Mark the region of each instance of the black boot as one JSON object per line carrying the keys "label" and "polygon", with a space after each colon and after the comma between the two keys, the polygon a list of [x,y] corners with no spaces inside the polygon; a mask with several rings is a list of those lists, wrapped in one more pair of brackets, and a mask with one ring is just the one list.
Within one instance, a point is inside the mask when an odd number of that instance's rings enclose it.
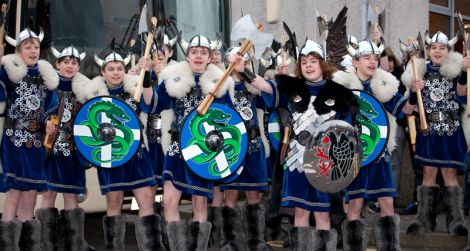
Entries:
{"label": "black boot", "polygon": [[220,207],[213,207],[209,206],[208,209],[208,221],[212,224],[212,228],[210,236],[209,247],[217,247],[220,245],[221,237],[221,224],[222,218],[221,214],[222,212],[222,208]]}
{"label": "black boot", "polygon": [[36,219],[41,222],[41,251],[57,251],[57,224],[58,212],[57,208],[42,208],[36,210]]}
{"label": "black boot", "polygon": [[137,243],[139,250],[144,251],[161,250],[165,250],[165,249],[162,243],[161,234],[161,219],[159,215],[153,214],[146,216],[142,217],[138,217],[135,223],[135,232]]}
{"label": "black boot", "polygon": [[271,250],[270,246],[268,246],[264,238],[265,234],[265,220],[264,215],[265,217],[264,207],[259,203],[250,205],[246,205],[245,229],[246,235],[246,242],[249,251],[254,250],[258,251],[265,250]]}
{"label": "black boot", "polygon": [[18,221],[14,220],[16,221],[12,221],[6,222],[0,221],[0,250],[4,250],[19,251],[19,244],[21,233],[22,227],[22,223]]}
{"label": "black boot", "polygon": [[212,226],[210,222],[195,222],[191,221],[188,225],[188,250],[191,251],[206,251],[208,247],[209,237],[210,239],[210,234]]}
{"label": "black boot", "polygon": [[435,186],[431,187],[419,186],[417,190],[418,210],[416,215],[406,230],[406,232],[410,234],[414,234],[434,231],[436,226],[437,208],[437,199],[439,191],[439,187]]}
{"label": "black boot", "polygon": [[121,251],[125,251],[125,240],[126,224],[124,215],[118,215],[109,217],[105,215],[103,219],[104,241],[106,250]]}
{"label": "black boot", "polygon": [[184,221],[176,221],[174,222],[168,222],[166,227],[167,233],[170,238],[168,238],[169,243],[170,251],[187,251],[187,235],[188,237],[187,223]]}
{"label": "black boot", "polygon": [[85,224],[85,214],[83,208],[77,208],[69,210],[62,210],[61,213],[64,224],[64,246],[65,250],[76,251],[94,251],[95,249],[86,242],[84,234]]}
{"label": "black boot", "polygon": [[362,219],[350,221],[346,220],[344,221],[342,226],[343,240],[343,251],[365,251],[367,246],[366,230],[366,226],[365,219],[360,218]]}
{"label": "black boot", "polygon": [[245,246],[245,242],[242,225],[241,214],[239,208],[231,208],[227,206],[224,206],[221,211],[221,217],[222,221],[221,228],[221,236],[220,251],[242,251],[246,250]]}
{"label": "black boot", "polygon": [[41,242],[41,223],[37,220],[32,219],[34,220],[27,221],[22,223],[22,227],[19,245],[21,251],[35,251],[40,250]]}
{"label": "black boot", "polygon": [[290,229],[289,234],[289,238],[290,250],[295,251],[302,251],[307,250],[312,246],[313,242],[313,233],[314,229],[310,227],[294,227]]}
{"label": "black boot", "polygon": [[332,229],[328,230],[317,230],[313,232],[313,241],[312,250],[315,251],[335,251],[337,246],[337,233],[335,229]]}
{"label": "black boot", "polygon": [[159,215],[161,220],[160,221],[161,238],[162,240],[163,246],[161,247],[165,248],[162,250],[170,250],[169,244],[168,241],[168,237],[166,231],[166,222],[164,219],[164,208],[161,202],[154,202],[153,207],[154,205],[154,210],[155,214]]}
{"label": "black boot", "polygon": [[374,228],[374,234],[377,250],[384,251],[401,251],[399,238],[400,232],[400,219],[398,215],[390,216],[380,217],[376,222]]}
{"label": "black boot", "polygon": [[463,209],[463,189],[459,186],[453,186],[449,187],[444,187],[443,192],[443,198],[444,206],[447,212],[446,221],[447,232],[448,231],[450,235],[455,236],[459,235],[462,236],[466,236],[468,233],[468,229],[464,218]]}

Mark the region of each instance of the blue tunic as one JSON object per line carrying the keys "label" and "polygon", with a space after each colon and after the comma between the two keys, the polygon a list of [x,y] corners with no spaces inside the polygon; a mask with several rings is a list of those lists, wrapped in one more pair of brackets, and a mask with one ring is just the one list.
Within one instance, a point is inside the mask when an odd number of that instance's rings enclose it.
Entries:
{"label": "blue tunic", "polygon": [[46,183],[44,169],[45,151],[43,144],[46,118],[56,111],[57,103],[57,97],[53,91],[48,90],[44,84],[39,72],[37,64],[32,67],[28,67],[27,75],[21,79],[18,83],[14,83],[10,80],[3,66],[0,70],[0,102],[6,102],[5,116],[6,116],[1,145],[1,159],[4,170],[0,170],[0,192],[6,192],[11,189],[14,189],[23,191],[32,190],[42,191],[46,189]]}
{"label": "blue tunic", "polygon": [[[375,162],[361,168],[356,178],[348,187],[345,191],[345,200],[348,201],[352,199],[357,199],[362,198],[373,201],[381,197],[396,197],[396,188],[392,171],[390,159],[390,155],[387,149],[381,155]],[[403,118],[405,115],[402,110],[406,103],[407,99],[397,92],[389,101],[382,103],[385,109],[397,118]],[[361,81],[365,91],[373,94],[370,85],[370,79],[366,81]]]}
{"label": "blue tunic", "polygon": [[[166,89],[166,84],[164,81],[155,89],[152,101],[148,106],[151,110],[150,114],[157,114],[166,109],[173,109],[174,113],[174,119],[171,126],[172,136],[171,142],[169,146],[164,160],[163,171],[163,181],[171,181],[176,188],[186,194],[193,195],[198,195],[212,198],[213,182],[202,178],[192,172],[186,165],[181,155],[179,144],[179,133],[183,124],[187,113],[196,108],[203,100],[204,96],[200,87],[200,74],[194,74],[196,86],[188,93],[183,97],[178,99],[170,96]],[[217,100],[232,104],[227,92],[223,97]]]}
{"label": "blue tunic", "polygon": [[[219,189],[224,190],[263,191],[268,190],[267,169],[266,164],[267,160],[263,143],[261,139],[260,131],[258,125],[258,120],[256,108],[260,108],[263,109],[265,105],[262,98],[258,95],[250,94],[247,89],[244,82],[238,82],[235,86],[235,97],[234,106],[244,120],[246,126],[249,133],[249,141],[248,150],[243,167],[244,167],[243,171],[237,179],[227,184],[221,184]],[[249,108],[251,116],[246,114]]]}
{"label": "blue tunic", "polygon": [[419,167],[426,166],[438,168],[454,168],[461,172],[465,169],[465,156],[467,151],[467,147],[459,114],[459,106],[464,102],[462,98],[457,95],[457,86],[459,77],[451,80],[441,75],[438,68],[429,63],[426,66],[426,72],[424,76],[425,86],[422,91],[423,97],[423,105],[426,112],[428,127],[428,132],[417,131],[416,143],[415,164]]}
{"label": "blue tunic", "polygon": [[[141,146],[134,157],[128,163],[116,168],[97,168],[97,169],[101,192],[104,194],[111,191],[126,191],[148,186],[152,186],[156,185],[156,181],[153,170],[151,166],[149,154],[142,139]],[[138,107],[131,96],[131,95],[125,92],[123,84],[122,86],[112,89],[108,87],[109,94],[114,97],[119,97],[127,103],[131,105],[138,114],[139,109],[144,112],[148,112],[142,101]]]}
{"label": "blue tunic", "polygon": [[73,121],[81,105],[76,99],[72,91],[72,80],[70,79],[61,78],[57,90],[59,98],[64,99],[64,115],[62,116],[62,120],[59,126],[59,134],[45,169],[47,185],[47,190],[49,190],[64,193],[72,193],[76,194],[85,193],[86,187],[85,169],[80,163],[80,161],[77,155],[78,153],[74,145],[72,136],[73,130]]}

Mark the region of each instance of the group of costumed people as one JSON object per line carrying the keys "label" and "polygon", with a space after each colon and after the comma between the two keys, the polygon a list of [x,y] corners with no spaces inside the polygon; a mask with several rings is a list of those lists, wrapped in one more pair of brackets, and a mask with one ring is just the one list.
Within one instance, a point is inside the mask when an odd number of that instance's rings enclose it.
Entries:
{"label": "group of costumed people", "polygon": [[[267,80],[255,72],[251,53],[242,54],[242,47],[234,46],[221,53],[220,41],[213,41],[202,35],[196,35],[187,42],[164,36],[163,44],[155,46],[153,58],[141,56],[137,69],[131,69],[126,73],[130,58],[113,51],[103,59],[94,56],[102,74],[91,79],[79,73],[81,61],[87,56],[72,45],[59,51],[52,47],[52,51],[57,60],[54,66],[39,58],[42,35],[25,28],[15,39],[6,38],[15,48],[15,54],[2,56],[0,74],[1,150],[0,191],[6,194],[0,227],[0,250],[58,250],[58,217],[63,221],[64,250],[95,250],[84,238],[84,210],[78,206],[77,195],[86,191],[85,169],[91,165],[79,153],[73,139],[74,118],[84,103],[98,96],[109,96],[124,101],[137,114],[143,129],[142,138],[135,155],[123,165],[115,168],[96,167],[101,193],[106,196],[106,214],[103,218],[104,245],[107,250],[125,250],[126,217],[122,212],[124,191],[132,191],[139,206],[138,218],[134,221],[138,250],[205,250],[212,248],[223,250],[271,250],[265,235],[266,207],[261,195],[270,189],[269,181],[276,167],[282,169],[281,207],[294,208],[293,226],[289,231],[286,247],[292,250],[335,250],[339,245],[345,250],[367,250],[366,219],[362,213],[365,202],[377,201],[381,211],[373,224],[375,241],[378,250],[400,250],[399,232],[400,220],[394,209],[394,199],[397,195],[391,167],[391,152],[395,146],[396,120],[417,111],[418,91],[421,95],[429,130],[417,132],[415,160],[424,170],[423,183],[418,189],[418,213],[407,230],[411,235],[434,231],[436,224],[438,193],[442,190],[444,206],[447,211],[446,226],[450,235],[468,235],[468,228],[462,212],[462,188],[458,185],[457,176],[465,167],[464,160],[467,149],[464,133],[465,120],[460,117],[466,98],[467,70],[470,66],[470,57],[451,51],[455,40],[440,32],[426,39],[428,59],[416,59],[417,72],[408,64],[401,80],[408,87],[404,96],[398,92],[400,80],[379,67],[384,42],[372,36],[361,42],[346,34],[344,10],[330,29],[326,41],[307,40],[300,47],[289,29],[290,47],[288,59],[294,67],[281,63],[280,54],[275,53],[271,61],[277,63],[275,78]],[[330,120],[338,120],[360,132],[360,104],[353,90],[360,90],[374,97],[382,104],[388,117],[390,134],[386,148],[374,161],[356,170],[354,180],[334,196],[313,186],[307,178],[304,153],[308,146],[304,133],[309,128],[315,128]],[[188,168],[183,158],[185,151],[180,144],[180,135],[188,115],[201,104],[207,95],[237,111],[243,120],[248,138],[246,155],[241,156],[242,168],[231,178],[216,180],[205,179]],[[292,129],[285,148],[275,151],[266,138],[265,113],[282,110],[285,117],[281,120]],[[183,194],[191,198],[193,217],[188,220],[181,217],[178,208]],[[212,90],[225,71],[224,61],[234,66],[233,71],[216,94]],[[58,136],[47,160],[43,137],[58,131]],[[180,63],[171,60],[176,42],[180,44],[186,56]],[[138,70],[145,70],[142,92],[139,103],[134,97],[139,81]],[[156,186],[163,186],[163,204],[154,202]],[[57,192],[64,196],[64,208],[60,213],[55,206]],[[64,111],[57,127],[49,119],[60,108]],[[436,176],[440,172],[444,179],[444,187],[436,186]],[[346,215],[344,220],[337,221],[332,210]],[[247,201],[241,207],[238,198],[243,190]],[[35,211],[38,192],[44,197]],[[341,172],[344,162],[339,162],[335,172]]]}

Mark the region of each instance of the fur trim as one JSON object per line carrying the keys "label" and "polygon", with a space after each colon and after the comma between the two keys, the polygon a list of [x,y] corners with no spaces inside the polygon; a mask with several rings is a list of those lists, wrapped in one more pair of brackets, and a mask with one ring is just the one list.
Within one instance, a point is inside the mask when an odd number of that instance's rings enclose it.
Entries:
{"label": "fur trim", "polygon": [[411,234],[415,234],[434,231],[436,226],[437,208],[437,203],[439,191],[439,187],[437,186],[428,187],[422,186],[418,186],[417,191],[418,210],[415,217],[407,228],[405,233]]}
{"label": "fur trim", "polygon": [[188,250],[201,251],[206,251],[208,246],[209,238],[212,226],[210,222],[195,222],[191,221],[188,225]]}
{"label": "fur trim", "polygon": [[75,95],[76,99],[81,103],[83,103],[92,98],[98,95],[96,95],[97,90],[90,85],[91,80],[84,75],[78,72],[77,72],[75,76],[73,77],[72,82],[72,90]]}
{"label": "fur trim", "polygon": [[333,81],[348,88],[348,89],[352,89],[363,90],[363,87],[359,79],[355,73],[355,72],[336,71],[333,76]]}
{"label": "fur trim", "polygon": [[[14,54],[9,54],[11,55],[6,55],[2,57],[2,65],[4,66],[10,80],[15,83],[19,82],[23,77],[27,75],[28,69],[27,65],[24,62],[18,55]],[[44,82],[44,84],[49,90],[53,90],[58,87],[59,81],[59,77],[57,73],[50,63],[44,60],[38,60],[38,69],[41,76]]]}
{"label": "fur trim", "polygon": [[280,93],[284,93],[289,101],[293,100],[295,97],[300,96],[300,102],[290,102],[289,107],[297,112],[304,112],[308,109],[309,103],[311,99],[311,95],[309,90],[304,80],[286,75],[277,75],[275,76],[277,84],[277,87]]}
{"label": "fur trim", "polygon": [[139,118],[143,126],[143,130],[142,134],[145,146],[146,146],[147,151],[149,150],[149,146],[147,134],[148,120],[148,114],[144,112],[142,112],[139,114]]}
{"label": "fur trim", "polygon": [[186,251],[187,249],[187,235],[188,237],[187,225],[186,221],[174,221],[172,222],[168,222],[166,228],[167,233],[170,238],[168,238],[169,242],[170,250],[175,251]]}
{"label": "fur trim", "polygon": [[[179,99],[183,97],[191,91],[191,88],[195,87],[196,83],[192,72],[187,62],[185,61],[172,65],[170,65],[163,69],[160,76],[161,81],[165,81],[167,93],[172,97]],[[200,79],[200,83],[203,94],[208,94],[223,75],[223,71],[211,64],[209,64]],[[234,83],[232,79],[228,78],[226,82],[221,89],[217,96],[219,98],[223,96],[228,90],[233,101],[234,93],[234,88],[233,90]]]}
{"label": "fur trim", "polygon": [[41,208],[36,210],[36,219],[41,222],[41,250],[57,250],[57,225],[58,213],[59,213],[57,208]]}
{"label": "fur trim", "polygon": [[467,148],[468,146],[470,150],[470,117],[467,116],[469,107],[467,106],[469,105],[464,105],[464,110],[461,114],[462,127],[465,137],[467,144]]}
{"label": "fur trim", "polygon": [[390,130],[389,134],[389,138],[387,144],[387,148],[390,153],[396,148],[397,144],[396,139],[396,135],[398,126],[396,122],[396,118],[391,114],[388,111],[387,113],[386,111],[389,122],[389,130]]}
{"label": "fur trim", "polygon": [[335,229],[331,229],[329,230],[317,230],[313,232],[313,237],[312,250],[336,250],[337,242],[337,237],[338,237],[337,233]]}
{"label": "fur trim", "polygon": [[463,57],[461,53],[455,52],[451,52],[450,51],[446,59],[440,68],[440,73],[444,76],[451,80],[457,77],[461,74],[463,65]]}
{"label": "fur trim", "polygon": [[266,137],[265,133],[264,120],[264,112],[262,109],[256,108],[258,123],[258,127],[260,132],[260,136],[264,146],[265,152],[265,157],[266,159],[269,158],[270,154],[270,148],[268,140]]}
{"label": "fur trim", "polygon": [[51,64],[47,61],[43,60],[39,60],[38,63],[38,69],[41,76],[44,81],[44,83],[49,90],[53,90],[56,89],[59,83],[59,76],[58,74]]}
{"label": "fur trim", "polygon": [[[92,79],[90,83],[90,87],[86,87],[94,90],[94,91],[90,93],[96,94],[95,96],[109,95],[109,92],[107,86],[105,82],[104,77],[100,76],[98,76],[93,79]],[[125,75],[123,80],[124,90],[125,92],[133,96],[135,92],[137,84],[139,77],[134,75],[126,74]]]}
{"label": "fur trim", "polygon": [[375,223],[374,230],[374,234],[377,250],[397,250],[395,251],[401,250],[400,245],[400,237],[399,239],[400,231],[400,218],[397,214],[392,216],[388,216],[380,217]]}
{"label": "fur trim", "polygon": [[40,247],[41,237],[40,232],[41,234],[41,224],[38,220],[34,219],[33,220],[27,221],[22,223],[22,228],[19,243],[20,250],[29,251],[37,250],[41,250]]}
{"label": "fur trim", "polygon": [[[0,119],[0,142],[2,142],[3,132],[4,126],[5,116],[1,116]],[[0,114],[1,114],[5,113],[6,103],[7,102],[0,102]],[[3,173],[3,168],[1,158],[0,159],[0,174]]]}
{"label": "fur trim", "polygon": [[[86,242],[84,234],[85,228],[85,211],[81,208],[77,208],[69,210],[61,210],[62,217],[64,221],[64,237],[65,241],[64,249],[73,251],[90,250],[94,249]],[[50,249],[42,249],[45,250],[52,250]]]}
{"label": "fur trim", "polygon": [[[333,110],[334,111],[341,114],[345,114],[351,112],[355,114],[359,111],[359,105],[356,97],[353,92],[349,89],[343,86],[332,81],[328,80],[325,86],[319,92],[312,104],[318,114],[321,115],[329,113]],[[326,105],[326,101],[329,99],[336,100],[333,106]]]}
{"label": "fur trim", "polygon": [[[403,84],[407,87],[407,89],[411,88],[413,76],[414,76],[412,64],[412,61],[410,60],[407,65],[405,70],[401,77],[401,80]],[[425,60],[421,58],[417,58],[416,61],[416,66],[418,74],[418,77],[423,78],[426,70],[426,62]]]}
{"label": "fur trim", "polygon": [[265,241],[265,213],[264,206],[260,203],[253,204],[247,204],[245,214],[246,212],[246,217],[244,217],[245,223],[246,241],[248,246],[248,250],[260,250],[258,251],[270,250],[268,246]]}
{"label": "fur trim", "polygon": [[109,217],[105,215],[102,222],[103,223],[104,237],[105,248],[108,250],[114,250],[125,251],[125,235],[126,229],[125,216],[121,215],[111,216]]}
{"label": "fur trim", "polygon": [[443,196],[444,206],[447,212],[446,223],[447,230],[451,236],[467,236],[468,232],[467,226],[466,222],[464,218],[463,207],[463,189],[459,186],[450,186],[448,187],[444,187],[443,192]]}
{"label": "fur trim", "polygon": [[208,220],[212,225],[212,230],[210,236],[210,238],[209,247],[218,248],[221,240],[221,234],[222,214],[222,207],[218,207],[208,206]]}
{"label": "fur trim", "polygon": [[313,235],[314,229],[311,227],[293,227],[289,232],[289,242],[290,250],[298,251],[303,250],[308,250],[312,247],[313,241]]}
{"label": "fur trim", "polygon": [[343,248],[345,251],[360,250],[366,250],[367,245],[366,226],[366,220],[362,218],[358,220],[348,221],[350,220],[345,220],[342,225],[343,241]]}
{"label": "fur trim", "polygon": [[86,96],[80,96],[79,102],[80,101],[81,103],[83,99],[83,103],[92,98],[98,96],[105,96],[109,95],[109,92],[103,77],[101,76],[96,76],[96,77],[92,79],[89,83],[88,88],[95,91]]}
{"label": "fur trim", "polygon": [[22,227],[22,223],[20,221],[14,220],[13,221],[3,222],[5,221],[0,221],[0,250],[6,250],[19,251],[19,244]]}
{"label": "fur trim", "polygon": [[161,142],[163,153],[166,155],[169,145],[170,147],[171,141],[171,136],[170,132],[172,123],[174,118],[174,113],[172,109],[167,109],[160,112],[161,120],[161,129],[162,133]]}
{"label": "fur trim", "polygon": [[394,95],[398,92],[399,82],[396,77],[389,73],[381,69],[377,69],[377,70],[373,77],[372,77],[370,86],[374,95],[379,101],[383,103],[387,102],[392,99]]}
{"label": "fur trim", "polygon": [[222,241],[221,241],[219,250],[223,251],[240,250],[246,250],[245,245],[244,231],[242,226],[241,213],[239,208],[231,208],[227,206],[222,207],[221,216],[222,220],[221,229],[221,237]]}
{"label": "fur trim", "polygon": [[139,250],[163,250],[164,248],[162,244],[160,224],[161,219],[160,215],[152,214],[142,217],[138,217],[135,223],[135,234]]}

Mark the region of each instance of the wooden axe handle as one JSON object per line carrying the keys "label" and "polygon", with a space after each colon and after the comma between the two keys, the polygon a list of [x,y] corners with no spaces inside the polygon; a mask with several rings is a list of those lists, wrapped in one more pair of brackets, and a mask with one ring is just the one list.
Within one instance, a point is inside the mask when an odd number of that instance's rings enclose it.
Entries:
{"label": "wooden axe handle", "polygon": [[[139,79],[137,85],[136,90],[134,94],[134,100],[137,102],[139,102],[143,89],[143,83],[146,69],[142,69],[140,70]],[[143,57],[149,57],[150,53],[150,51],[153,41],[153,33],[148,31],[147,36],[145,51]]]}
{"label": "wooden axe handle", "polygon": [[[217,95],[220,91],[222,87],[225,83],[227,79],[233,71],[235,66],[238,62],[239,61],[235,61],[230,64],[227,68],[222,76],[218,81],[209,94],[208,94],[197,108],[197,112],[200,116],[205,115],[211,104],[214,100]],[[252,46],[252,44],[247,38],[242,44],[239,50],[239,55],[243,55],[248,52],[248,51]],[[263,27],[260,23],[256,24],[256,28],[261,31]]]}
{"label": "wooden axe handle", "polygon": [[411,144],[413,149],[412,148],[413,153],[415,151],[416,139],[416,124],[415,117],[412,115],[407,115],[407,121],[409,133],[410,139]]}
{"label": "wooden axe handle", "polygon": [[290,126],[285,126],[284,131],[284,132],[281,149],[280,154],[280,160],[281,166],[284,160],[287,149],[288,143],[289,143],[290,133]]}
{"label": "wooden axe handle", "polygon": [[[420,120],[420,130],[422,131],[426,131],[428,130],[428,126],[426,120],[426,119],[423,102],[421,90],[418,90],[416,91],[417,97],[418,108]],[[414,78],[417,79],[418,77],[418,75],[416,63],[416,57],[414,54],[411,59],[412,59],[412,66]]]}

